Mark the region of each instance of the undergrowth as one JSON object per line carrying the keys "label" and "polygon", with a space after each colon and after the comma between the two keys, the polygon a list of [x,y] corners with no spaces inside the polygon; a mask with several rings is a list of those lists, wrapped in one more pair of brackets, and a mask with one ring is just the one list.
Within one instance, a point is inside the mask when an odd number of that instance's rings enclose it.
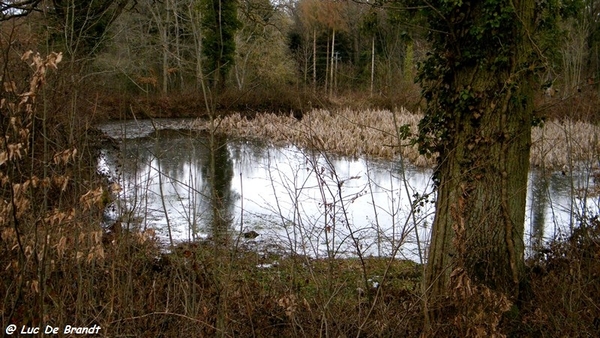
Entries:
{"label": "undergrowth", "polygon": [[529,275],[530,283],[528,297],[522,305],[520,323],[507,330],[517,336],[564,337],[595,337],[600,331],[600,271],[600,220],[598,215],[594,215],[580,221],[580,223],[570,236],[560,236],[538,251],[537,256],[531,258],[528,264],[530,270]]}

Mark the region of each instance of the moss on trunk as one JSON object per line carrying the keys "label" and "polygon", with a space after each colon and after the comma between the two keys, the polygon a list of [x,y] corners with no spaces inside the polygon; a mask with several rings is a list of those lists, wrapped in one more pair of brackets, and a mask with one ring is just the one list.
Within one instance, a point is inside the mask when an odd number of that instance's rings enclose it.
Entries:
{"label": "moss on trunk", "polygon": [[452,297],[469,303],[466,293],[472,295],[487,290],[497,295],[487,300],[496,301],[505,296],[510,300],[517,299],[524,266],[524,249],[523,240],[527,179],[533,115],[533,62],[534,56],[529,24],[533,11],[533,2],[517,1],[448,2],[442,0],[436,5],[437,23],[433,28],[440,31],[431,35],[436,50],[421,67],[420,79],[429,105],[426,114],[420,125],[420,144],[423,151],[437,152],[439,156],[436,177],[438,185],[438,198],[425,281],[429,305],[435,307]]}

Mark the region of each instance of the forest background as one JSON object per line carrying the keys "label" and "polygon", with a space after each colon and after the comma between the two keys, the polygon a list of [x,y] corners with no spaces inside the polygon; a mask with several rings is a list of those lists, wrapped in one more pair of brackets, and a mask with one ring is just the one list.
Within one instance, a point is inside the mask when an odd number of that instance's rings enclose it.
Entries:
{"label": "forest background", "polygon": [[[82,113],[89,110],[115,117],[133,113],[144,113],[159,117],[194,116],[208,110],[254,112],[267,110],[286,113],[336,105],[393,109],[403,106],[414,112],[425,105],[415,80],[419,64],[431,49],[427,40],[428,24],[422,12],[428,4],[408,1],[323,1],[313,0],[291,1],[222,1],[222,8],[211,8],[212,1],[93,1],[89,3],[32,0],[3,2],[2,44],[12,49],[5,54],[8,64],[29,49],[42,52],[62,51],[70,74],[60,82],[68,92],[69,107]],[[595,101],[598,94],[599,54],[598,3],[591,1],[544,1],[538,8],[541,24],[554,27],[539,43],[544,59],[544,69],[539,79],[539,96],[554,99],[551,105],[544,105],[544,115],[560,116],[565,107],[578,107],[568,111],[569,117],[593,118],[597,112]]]}

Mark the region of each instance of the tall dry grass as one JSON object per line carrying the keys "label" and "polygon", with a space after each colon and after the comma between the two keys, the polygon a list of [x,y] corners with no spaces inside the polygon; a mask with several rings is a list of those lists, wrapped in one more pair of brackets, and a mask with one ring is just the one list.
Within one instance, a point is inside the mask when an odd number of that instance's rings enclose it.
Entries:
{"label": "tall dry grass", "polygon": [[[335,110],[325,110],[319,109],[305,113],[301,120],[288,116],[273,114],[260,114],[250,120],[238,113],[218,118],[217,124],[220,131],[236,136],[258,138],[272,142],[294,144],[301,148],[313,148],[346,156],[366,156],[385,159],[395,158],[401,156],[420,166],[427,166],[433,164],[432,160],[420,155],[416,145],[410,145],[408,141],[403,145],[399,145],[396,126],[410,125],[410,133],[416,133],[420,115],[408,113],[404,108],[397,112],[386,110],[370,110],[358,111],[349,109]],[[205,121],[199,120],[194,123],[192,127],[198,129],[206,129]]]}
{"label": "tall dry grass", "polygon": [[543,166],[552,169],[558,169],[569,168],[577,162],[598,160],[597,156],[600,152],[600,141],[599,139],[600,129],[597,125],[590,123],[581,121],[561,120],[552,120],[546,122],[540,127],[534,127],[532,130],[532,146],[530,156],[531,164],[539,167]]}
{"label": "tall dry grass", "polygon": [[[294,144],[301,148],[314,148],[346,156],[365,156],[385,159],[404,158],[416,166],[425,167],[434,165],[434,160],[419,154],[417,145],[411,144],[408,140],[399,142],[397,129],[408,124],[411,135],[417,134],[418,124],[423,115],[412,113],[403,108],[398,111],[380,110],[369,110],[359,111],[350,109],[332,110],[313,110],[306,113],[300,121],[292,116],[264,113],[250,119],[238,113],[218,118],[216,124],[221,132],[234,136],[256,138],[282,144]],[[562,169],[576,162],[593,160],[600,151],[599,127],[591,123],[566,120],[552,120],[539,127],[532,128],[532,142],[530,161],[533,166],[543,166],[549,169]],[[198,129],[207,129],[207,123],[202,120],[196,120],[191,127]]]}

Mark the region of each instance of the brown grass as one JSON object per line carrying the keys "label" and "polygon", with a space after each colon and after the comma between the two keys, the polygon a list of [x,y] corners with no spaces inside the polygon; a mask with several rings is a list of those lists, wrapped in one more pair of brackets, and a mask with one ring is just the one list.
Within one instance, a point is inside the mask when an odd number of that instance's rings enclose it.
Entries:
{"label": "brown grass", "polygon": [[[393,112],[386,110],[371,110],[359,111],[347,109],[334,111],[324,110],[313,110],[305,114],[301,120],[288,116],[272,114],[260,114],[251,120],[239,114],[234,114],[218,119],[217,123],[219,130],[234,136],[257,138],[278,143],[294,144],[302,148],[312,148],[347,156],[366,156],[385,159],[390,159],[401,156],[420,166],[428,166],[433,164],[432,160],[420,155],[416,145],[409,145],[407,140],[402,145],[398,141],[398,136],[395,126],[409,125],[412,133],[417,133],[417,125],[421,117],[410,113],[403,109],[398,112]],[[192,127],[202,129],[208,128],[205,121],[199,120]]]}
{"label": "brown grass", "polygon": [[570,167],[577,162],[584,161],[592,161],[597,160],[600,153],[600,139],[599,141],[600,128],[596,125],[587,122],[566,120],[552,120],[547,122],[541,127],[536,127],[532,129],[532,145],[530,159],[532,165],[555,169]]}
{"label": "brown grass", "polygon": [[529,298],[525,299],[521,307],[519,322],[506,323],[507,330],[512,336],[547,337],[596,337],[600,331],[600,306],[598,302],[600,295],[600,221],[597,215],[582,220],[571,236],[565,236],[554,241],[536,258],[527,263],[530,269],[529,276]]}
{"label": "brown grass", "polygon": [[[293,144],[303,148],[314,148],[346,156],[365,156],[386,159],[402,157],[419,166],[432,166],[434,161],[419,154],[417,146],[409,144],[408,140],[400,142],[395,126],[409,125],[413,136],[417,131],[417,125],[422,116],[418,114],[413,114],[404,109],[394,112],[387,110],[366,110],[360,111],[345,109],[332,111],[319,109],[305,113],[303,118],[299,120],[290,115],[260,114],[251,119],[238,113],[219,118],[217,122],[219,130],[233,136],[257,138],[278,143]],[[530,159],[532,166],[543,166],[554,170],[572,166],[575,162],[595,160],[600,152],[599,127],[583,121],[553,120],[532,129],[532,145]],[[194,123],[193,128],[207,129],[206,121],[199,120]]]}

